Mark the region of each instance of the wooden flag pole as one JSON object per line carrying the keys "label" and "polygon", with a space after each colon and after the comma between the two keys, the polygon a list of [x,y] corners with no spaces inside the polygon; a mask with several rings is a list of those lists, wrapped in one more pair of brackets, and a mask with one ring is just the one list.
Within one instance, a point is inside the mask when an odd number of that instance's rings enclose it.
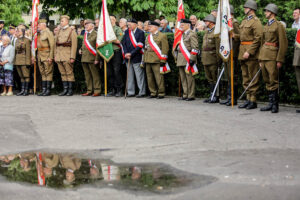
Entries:
{"label": "wooden flag pole", "polygon": [[107,97],[107,61],[104,60],[104,73],[105,81],[104,79],[105,91],[105,97]]}
{"label": "wooden flag pole", "polygon": [[231,99],[232,109],[234,106],[234,92],[238,92],[236,91],[234,91],[234,67],[237,67],[233,65],[233,35],[231,32],[230,36],[231,50],[231,54],[230,52],[231,56]]}

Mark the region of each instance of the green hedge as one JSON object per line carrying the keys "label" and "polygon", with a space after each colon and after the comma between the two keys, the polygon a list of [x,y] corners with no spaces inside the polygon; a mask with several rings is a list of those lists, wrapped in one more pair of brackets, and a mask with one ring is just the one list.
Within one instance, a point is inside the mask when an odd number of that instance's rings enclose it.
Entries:
{"label": "green hedge", "polygon": [[[297,83],[295,75],[294,67],[292,66],[294,47],[295,38],[296,34],[296,30],[287,29],[287,35],[289,43],[288,51],[286,55],[286,61],[280,71],[280,98],[282,103],[295,104],[300,104],[300,97],[298,93]],[[172,95],[174,96],[178,94],[178,69],[175,64],[174,59],[171,52],[173,41],[174,35],[171,33],[167,34],[169,42],[170,48],[169,56],[168,61],[171,68],[172,72],[166,75],[165,76],[165,81],[166,91],[167,95]],[[196,96],[201,98],[209,96],[208,84],[205,78],[205,73],[202,64],[198,65],[199,73],[196,77]],[[77,55],[76,63],[74,68],[76,81],[75,86],[75,91],[78,93],[84,92],[86,88],[84,75],[80,61],[80,55]],[[264,82],[261,75],[261,83],[260,88],[258,94],[258,101],[267,101],[267,95]],[[56,65],[55,69],[54,78],[57,91],[62,89],[61,86],[61,79]],[[221,96],[225,96],[226,87],[227,87],[225,78],[223,78],[220,85],[221,89]],[[239,78],[239,94],[243,93],[241,69],[240,71]],[[199,45],[201,48],[202,44],[203,32],[198,34],[199,41]],[[78,37],[79,48],[82,43],[82,37]],[[198,63],[201,63],[200,56],[198,59]],[[101,72],[103,75],[103,68]]]}

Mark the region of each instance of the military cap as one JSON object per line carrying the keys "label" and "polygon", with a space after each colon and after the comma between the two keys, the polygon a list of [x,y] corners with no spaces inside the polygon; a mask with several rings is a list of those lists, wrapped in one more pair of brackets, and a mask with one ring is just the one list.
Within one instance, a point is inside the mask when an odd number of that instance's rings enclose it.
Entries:
{"label": "military cap", "polygon": [[151,21],[147,24],[149,25],[158,26],[159,28],[160,24],[154,21]]}
{"label": "military cap", "polygon": [[40,19],[39,18],[38,23],[47,23],[47,20],[45,19]]}
{"label": "military cap", "polygon": [[208,22],[216,23],[216,17],[211,14],[210,14],[206,16],[203,21],[210,21]]}
{"label": "military cap", "polygon": [[249,8],[256,11],[257,9],[257,5],[256,1],[252,0],[247,0],[243,7],[245,8]]}
{"label": "military cap", "polygon": [[130,19],[126,22],[131,23],[136,23],[137,25],[137,23],[136,19]]}
{"label": "military cap", "polygon": [[275,14],[276,16],[278,12],[278,8],[275,4],[271,3],[267,5],[264,9],[265,10],[267,10]]}
{"label": "military cap", "polygon": [[187,19],[181,19],[180,23],[184,23],[191,24],[191,21]]}
{"label": "military cap", "polygon": [[0,24],[4,24],[5,20],[0,20]]}
{"label": "military cap", "polygon": [[10,24],[9,29],[16,29],[16,26],[14,24]]}
{"label": "military cap", "polygon": [[94,21],[90,19],[86,19],[88,20],[85,20],[85,24],[94,24]]}
{"label": "military cap", "polygon": [[60,17],[60,19],[67,18],[65,19],[70,20],[70,17],[67,15],[63,15]]}

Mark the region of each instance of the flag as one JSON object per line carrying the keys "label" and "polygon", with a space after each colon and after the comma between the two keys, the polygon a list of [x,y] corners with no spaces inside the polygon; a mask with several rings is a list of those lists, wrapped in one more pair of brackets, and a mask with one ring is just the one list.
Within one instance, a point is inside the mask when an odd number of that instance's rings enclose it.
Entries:
{"label": "flag", "polygon": [[178,4],[177,19],[177,25],[175,30],[174,39],[173,47],[173,51],[175,51],[176,46],[180,43],[182,35],[182,30],[180,28],[180,23],[181,19],[185,19],[184,7],[183,2],[182,0],[178,0]]}
{"label": "flag", "polygon": [[39,16],[38,10],[39,0],[33,0],[32,3],[32,23],[31,27],[32,31],[32,47],[31,45],[32,52],[32,56],[36,57],[35,56],[35,52],[37,48],[37,28],[38,24]]}
{"label": "flag", "polygon": [[300,29],[298,29],[296,37],[296,45],[299,49],[300,47]]}
{"label": "flag", "polygon": [[114,54],[112,43],[113,41],[117,40],[115,33],[114,33],[112,25],[110,21],[109,14],[108,15],[106,0],[103,0],[102,2],[102,6],[100,20],[98,29],[97,42],[97,50],[98,52],[104,60],[108,62],[113,56]]}
{"label": "flag", "polygon": [[45,178],[43,170],[42,159],[42,155],[39,151],[37,154],[36,152],[37,161],[36,159],[36,164],[38,179],[38,185],[43,186],[45,185]]}
{"label": "flag", "polygon": [[229,2],[229,0],[219,0],[218,11],[217,21],[216,24],[214,34],[219,35],[221,39],[219,53],[221,56],[224,62],[227,62],[230,56],[230,49],[231,51],[229,37],[229,32],[233,30],[233,20],[231,16]]}

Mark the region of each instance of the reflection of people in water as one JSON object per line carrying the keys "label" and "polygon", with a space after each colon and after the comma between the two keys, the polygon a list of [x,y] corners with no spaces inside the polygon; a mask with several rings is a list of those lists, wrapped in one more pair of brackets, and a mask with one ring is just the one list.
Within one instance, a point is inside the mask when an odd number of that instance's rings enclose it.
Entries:
{"label": "reflection of people in water", "polygon": [[58,154],[54,154],[44,153],[42,154],[42,158],[44,165],[44,166],[43,170],[45,178],[50,178],[53,174],[53,168],[55,168],[59,163],[59,158]]}
{"label": "reflection of people in water", "polygon": [[132,168],[132,172],[131,179],[134,180],[139,180],[141,178],[142,174],[142,169],[139,167],[136,166]]}
{"label": "reflection of people in water", "polygon": [[16,158],[16,155],[8,155],[6,156],[0,156],[0,161],[2,161],[7,164],[11,163],[10,162]]}
{"label": "reflection of people in water", "polygon": [[19,155],[20,159],[20,165],[25,172],[27,172],[31,170],[31,166],[30,163],[34,161],[36,161],[36,157],[35,153],[24,153]]}
{"label": "reflection of people in water", "polygon": [[94,180],[102,178],[102,177],[101,173],[100,175],[101,165],[99,161],[92,160],[88,160],[88,161],[90,168],[90,178]]}
{"label": "reflection of people in water", "polygon": [[103,177],[105,181],[114,181],[119,180],[121,179],[119,167],[115,165],[101,164],[101,166]]}
{"label": "reflection of people in water", "polygon": [[64,180],[64,184],[67,185],[72,185],[74,182],[76,178],[74,173],[75,171],[80,169],[81,165],[81,159],[77,158],[72,155],[64,155],[60,156],[60,162],[62,166],[62,168],[66,169],[66,179]]}

